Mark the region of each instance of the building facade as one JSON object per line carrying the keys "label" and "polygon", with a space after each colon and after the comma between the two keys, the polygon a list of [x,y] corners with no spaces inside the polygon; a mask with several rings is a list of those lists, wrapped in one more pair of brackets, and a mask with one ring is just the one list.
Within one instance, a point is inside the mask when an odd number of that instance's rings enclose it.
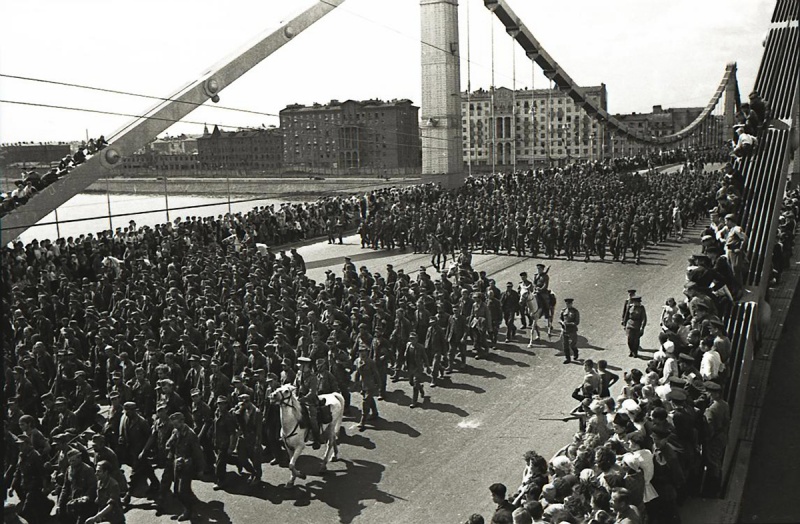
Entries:
{"label": "building facade", "polygon": [[233,131],[222,131],[216,124],[210,133],[206,127],[202,136],[197,139],[197,146],[198,158],[201,169],[225,169],[252,170],[256,171],[280,169],[283,164],[283,138],[280,128],[250,128]]}
{"label": "building facade", "polygon": [[[704,108],[672,108],[664,109],[659,105],[655,105],[651,113],[616,114],[615,117],[636,131],[643,133],[647,136],[659,137],[674,134],[688,127],[702,112]],[[723,121],[724,117],[720,114],[707,119],[704,125],[690,136],[669,148],[714,149],[720,147],[726,139],[730,139],[730,130],[726,133]],[[609,136],[610,154],[617,156],[631,156],[647,154],[654,147],[631,140],[625,136]]]}
{"label": "building facade", "polygon": [[[513,91],[503,86],[492,90],[480,90],[461,94],[463,159],[466,170],[484,171],[494,169],[500,170],[537,168],[568,163],[577,160],[602,160],[606,137],[602,126],[562,91],[549,89],[537,90],[525,89]],[[588,99],[593,100],[600,108],[607,109],[607,94],[605,85],[583,88]]]}
{"label": "building facade", "polygon": [[420,166],[420,143],[418,123],[418,108],[407,99],[387,101],[375,100],[341,102],[334,100],[327,104],[315,104],[311,106],[291,105],[280,111],[280,124],[283,135],[283,163],[288,168],[381,169],[414,168]]}
{"label": "building facade", "polygon": [[66,143],[42,143],[34,144],[18,143],[16,144],[7,144],[0,146],[0,163],[3,165],[20,164],[47,165],[59,161],[64,157],[71,154],[72,150],[70,145]]}

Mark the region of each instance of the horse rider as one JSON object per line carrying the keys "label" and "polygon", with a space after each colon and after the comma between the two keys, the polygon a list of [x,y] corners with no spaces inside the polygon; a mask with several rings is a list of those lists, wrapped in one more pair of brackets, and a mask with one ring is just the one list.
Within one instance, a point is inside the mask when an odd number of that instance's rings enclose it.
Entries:
{"label": "horse rider", "polygon": [[536,264],[537,272],[533,278],[533,291],[539,300],[546,319],[550,319],[552,317],[550,309],[551,309],[551,299],[549,287],[549,276],[545,268],[544,264]]}
{"label": "horse rider", "polygon": [[312,448],[318,450],[321,444],[320,431],[317,415],[317,411],[319,403],[318,392],[318,381],[316,376],[312,370],[312,362],[310,358],[306,357],[300,357],[297,359],[300,366],[300,370],[295,379],[294,385],[297,389],[297,395],[309,424],[313,441]]}
{"label": "horse rider", "polygon": [[560,315],[560,322],[562,329],[562,335],[563,349],[565,356],[564,364],[569,363],[574,359],[578,361],[577,338],[578,326],[580,322],[580,313],[573,305],[573,298],[566,298],[564,301],[566,305]]}
{"label": "horse rider", "polygon": [[532,326],[533,321],[530,317],[524,302],[526,296],[534,291],[534,284],[529,280],[527,272],[523,272],[519,274],[521,280],[518,286],[518,292],[520,299],[520,305],[521,329],[526,329],[527,325],[527,321],[530,321]]}

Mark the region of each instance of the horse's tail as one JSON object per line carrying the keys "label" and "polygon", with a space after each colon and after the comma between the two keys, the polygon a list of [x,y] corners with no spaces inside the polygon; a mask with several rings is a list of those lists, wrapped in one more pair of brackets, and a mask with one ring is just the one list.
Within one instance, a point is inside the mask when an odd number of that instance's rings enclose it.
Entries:
{"label": "horse's tail", "polygon": [[344,412],[345,405],[345,401],[343,395],[338,392],[333,392],[332,394],[339,404],[340,408],[337,414],[332,411],[333,420],[331,421],[332,431],[334,442],[338,437],[340,429],[342,424]]}

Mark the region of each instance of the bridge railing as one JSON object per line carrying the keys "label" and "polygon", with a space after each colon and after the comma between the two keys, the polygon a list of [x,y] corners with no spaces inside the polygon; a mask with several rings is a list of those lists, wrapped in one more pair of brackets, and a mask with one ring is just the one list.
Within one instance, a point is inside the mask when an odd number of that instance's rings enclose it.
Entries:
{"label": "bridge railing", "polygon": [[791,137],[792,127],[799,124],[792,121],[792,114],[797,111],[800,56],[797,52],[800,36],[800,3],[795,0],[778,0],[772,18],[772,25],[765,41],[764,52],[754,88],[770,105],[771,119],[759,135],[759,145],[754,155],[737,162],[744,180],[743,202],[740,212],[740,223],[749,236],[746,249],[750,263],[743,280],[750,292],[748,301],[736,304],[726,320],[733,350],[729,362],[729,380],[725,393],[731,408],[731,422],[727,449],[723,465],[723,477],[726,487],[736,457],[749,383],[749,376],[756,347],[760,340],[759,304],[766,300],[772,269],[772,254],[775,246],[778,222],[786,186],[786,176],[792,151]]}

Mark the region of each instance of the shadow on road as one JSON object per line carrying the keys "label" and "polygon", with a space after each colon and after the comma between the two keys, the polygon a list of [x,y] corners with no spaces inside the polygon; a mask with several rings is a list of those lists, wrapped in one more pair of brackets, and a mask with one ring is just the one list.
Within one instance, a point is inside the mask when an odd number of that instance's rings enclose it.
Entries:
{"label": "shadow on road", "polygon": [[447,375],[446,379],[439,382],[437,385],[443,389],[451,389],[469,391],[477,394],[481,394],[486,392],[486,390],[480,387],[470,384],[462,383],[458,383],[452,382],[451,377]]}
{"label": "shadow on road", "polygon": [[530,365],[524,362],[518,361],[498,354],[494,352],[490,352],[482,358],[484,360],[497,363],[503,365],[511,365],[523,368],[530,367]]}
{"label": "shadow on road", "polygon": [[355,434],[351,435],[345,433],[340,435],[339,440],[339,444],[346,444],[351,446],[362,447],[366,449],[371,450],[376,448],[376,444],[371,440],[359,434]]}
{"label": "shadow on road", "polygon": [[397,499],[404,500],[377,488],[386,466],[370,461],[358,459],[353,461],[347,460],[339,461],[347,468],[343,471],[330,471],[324,474],[324,478],[312,480],[301,486],[283,489],[285,500],[293,500],[295,506],[308,506],[312,499],[316,499],[337,510],[340,523],[348,524],[358,517],[367,506],[366,501],[373,501],[385,504],[393,503]]}
{"label": "shadow on road", "polygon": [[231,520],[224,508],[224,502],[213,500],[212,501],[204,502],[200,501],[195,504],[195,510],[200,517],[201,522],[207,522],[210,524],[231,524]]}
{"label": "shadow on road", "polygon": [[[408,255],[413,255],[413,253],[408,247],[404,250],[395,249],[393,250],[372,250],[371,247],[368,251],[366,248],[363,252],[357,254],[349,255],[353,262],[369,260],[380,258],[385,258],[389,256]],[[332,267],[338,265],[343,265],[344,260],[344,256],[340,256],[305,263],[308,270],[323,267]],[[430,255],[422,253],[419,257],[427,261]],[[346,241],[344,245],[349,245]]]}
{"label": "shadow on road", "polygon": [[502,374],[496,372],[481,368],[475,367],[468,364],[460,368],[459,372],[464,374],[473,375],[485,378],[504,379],[507,377]]}

